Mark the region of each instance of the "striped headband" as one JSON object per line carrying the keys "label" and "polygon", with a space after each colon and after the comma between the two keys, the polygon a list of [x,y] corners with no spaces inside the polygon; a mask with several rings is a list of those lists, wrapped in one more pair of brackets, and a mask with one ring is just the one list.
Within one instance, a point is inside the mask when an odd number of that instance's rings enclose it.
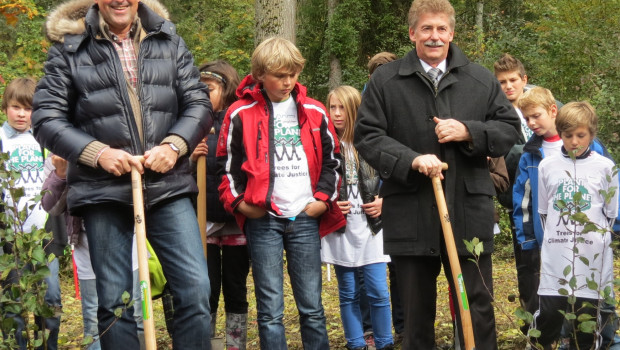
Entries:
{"label": "striped headband", "polygon": [[201,71],[200,74],[202,78],[212,78],[218,80],[224,85],[227,83],[225,78],[219,74],[209,71]]}

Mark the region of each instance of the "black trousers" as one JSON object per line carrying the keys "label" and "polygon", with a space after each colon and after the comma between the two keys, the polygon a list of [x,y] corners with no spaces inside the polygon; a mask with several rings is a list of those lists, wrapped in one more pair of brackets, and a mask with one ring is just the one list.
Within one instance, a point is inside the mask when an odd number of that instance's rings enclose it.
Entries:
{"label": "black trousers", "polygon": [[[551,349],[552,343],[559,339],[561,330],[564,323],[565,317],[559,310],[572,312],[572,307],[568,302],[568,298],[563,296],[539,296],[539,309],[534,315],[533,326],[541,332],[538,342],[546,349]],[[592,320],[597,320],[597,305],[601,310],[600,317],[600,324],[604,326],[613,321],[610,317],[613,315],[613,310],[606,308],[602,301],[578,297],[575,302],[574,309],[577,316],[581,314],[589,314],[595,318]],[[570,323],[570,330],[577,330],[577,342],[580,349],[589,349],[594,345],[596,340],[597,349],[608,348],[610,339],[605,340],[601,337],[594,338],[593,333],[584,333],[579,330],[577,321],[575,324]],[[595,307],[585,307],[583,303],[589,303]],[[574,348],[574,339],[571,337],[571,348]]]}
{"label": "black trousers", "polygon": [[207,259],[209,278],[211,285],[211,293],[210,300],[211,313],[217,313],[221,289],[223,289],[225,308],[226,313],[243,314],[247,314],[248,310],[247,293],[246,283],[249,270],[249,254],[246,245],[238,246],[229,246],[227,245],[219,246],[215,244],[207,244]]}
{"label": "black trousers", "polygon": [[[397,267],[397,275],[401,300],[404,313],[404,327],[402,349],[406,350],[435,349],[435,322],[437,291],[436,286],[437,278],[443,265],[445,273],[448,278],[452,296],[456,302],[458,289],[454,285],[447,255],[444,247],[441,257],[415,256],[391,256]],[[497,349],[497,344],[494,313],[491,296],[493,292],[492,271],[492,257],[488,254],[480,257],[480,272],[477,266],[466,257],[459,257],[471,313],[475,341],[477,350],[492,350]],[[458,332],[460,344],[465,344],[461,327],[459,322]],[[460,311],[457,306],[456,311],[458,321],[460,318]],[[439,297],[448,299],[447,295]],[[484,281],[480,276],[484,276]]]}
{"label": "black trousers", "polygon": [[[539,308],[537,294],[540,276],[540,249],[522,250],[516,239],[516,230],[513,219],[512,212],[510,212],[511,233],[512,235],[514,252],[517,275],[519,298],[521,305],[524,309],[532,314]],[[522,330],[526,335],[529,325],[525,325]]]}
{"label": "black trousers", "polygon": [[[540,249],[534,249],[530,250],[520,250],[521,259],[520,263],[517,267],[517,274],[519,294],[521,304],[524,309],[532,314],[539,308],[538,289],[540,278],[540,268],[541,264],[540,255]],[[525,335],[527,332],[527,324],[525,327]]]}

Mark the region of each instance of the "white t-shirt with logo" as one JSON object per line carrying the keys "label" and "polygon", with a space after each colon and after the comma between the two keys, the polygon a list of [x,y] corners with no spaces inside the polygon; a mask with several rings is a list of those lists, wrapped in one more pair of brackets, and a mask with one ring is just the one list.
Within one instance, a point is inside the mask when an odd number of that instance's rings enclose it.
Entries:
{"label": "white t-shirt with logo", "polygon": [[[612,176],[613,161],[591,151],[590,157],[576,160],[576,166],[572,159],[559,155],[544,158],[539,165],[539,191],[538,195],[539,205],[539,213],[547,216],[544,228],[544,236],[541,254],[541,273],[538,294],[554,296],[559,295],[558,289],[565,288],[571,296],[572,292],[570,285],[560,283],[561,279],[570,280],[574,275],[577,280],[575,296],[584,298],[599,299],[599,292],[606,286],[611,286],[613,279],[613,255],[611,247],[611,234],[607,232],[603,234],[596,232],[582,233],[584,226],[560,214],[571,209],[571,215],[579,207],[581,212],[585,213],[590,221],[606,228],[611,226],[618,213],[618,191],[607,204],[598,190],[608,191],[612,187],[618,188],[618,176]],[[598,290],[588,289],[586,278],[591,279],[598,284]],[[577,192],[581,192],[582,200],[575,205],[573,195]],[[564,209],[557,205],[557,200],[563,200],[566,205]],[[567,276],[563,276],[567,266],[572,266]]]}
{"label": "white t-shirt with logo", "polygon": [[273,159],[275,175],[271,201],[282,211],[282,217],[295,217],[304,209],[307,204],[314,201],[307,158],[300,137],[300,130],[295,100],[291,96],[284,102],[273,102],[274,122],[273,126],[275,153]]}
{"label": "white t-shirt with logo", "polygon": [[[44,180],[44,161],[42,149],[35,139],[31,132],[16,133],[10,137],[6,134],[4,125],[0,130],[0,137],[2,141],[2,152],[10,154],[8,165],[11,169],[21,173],[21,178],[15,182],[15,187],[20,187],[24,189],[24,195],[17,204],[20,211],[27,205],[35,204],[32,200],[35,196],[40,194]],[[31,232],[32,225],[38,228],[44,228],[47,217],[47,213],[43,209],[40,203],[36,203],[24,224],[24,232]],[[7,190],[4,195],[8,205],[11,206],[12,201]]]}
{"label": "white t-shirt with logo", "polygon": [[[336,232],[329,234],[322,239],[321,257],[323,262],[348,267],[358,267],[374,263],[389,262],[391,258],[387,255],[383,254],[383,235],[382,230],[375,235],[373,235],[362,207],[363,201],[360,194],[358,184],[358,174],[355,163],[352,159],[353,155],[351,154],[346,158],[352,160],[346,162],[346,174],[348,198],[352,207],[350,211],[346,216],[346,229],[344,233]],[[346,152],[350,152],[350,148],[346,147],[346,143],[342,143],[342,150]]]}

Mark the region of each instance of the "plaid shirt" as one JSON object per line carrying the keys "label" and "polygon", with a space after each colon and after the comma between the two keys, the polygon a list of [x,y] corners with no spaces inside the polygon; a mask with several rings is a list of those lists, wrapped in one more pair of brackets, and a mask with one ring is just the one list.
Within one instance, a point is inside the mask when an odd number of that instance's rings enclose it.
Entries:
{"label": "plaid shirt", "polygon": [[137,63],[137,58],[136,53],[134,47],[134,40],[131,35],[127,35],[123,40],[119,40],[117,36],[113,34],[112,41],[114,46],[120,58],[125,75],[126,79],[129,83],[135,90],[137,87],[137,76],[138,72]]}

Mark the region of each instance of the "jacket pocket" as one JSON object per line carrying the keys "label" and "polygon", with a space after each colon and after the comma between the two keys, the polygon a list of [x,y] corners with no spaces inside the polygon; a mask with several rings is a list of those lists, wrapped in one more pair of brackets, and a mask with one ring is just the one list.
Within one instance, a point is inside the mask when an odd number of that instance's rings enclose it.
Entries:
{"label": "jacket pocket", "polygon": [[465,239],[470,240],[476,237],[483,241],[489,241],[493,239],[494,209],[493,197],[496,193],[490,178],[464,178],[465,192],[462,198],[455,198],[462,206],[461,211],[464,215],[461,222],[464,222],[465,235]]}
{"label": "jacket pocket", "polygon": [[381,218],[383,222],[384,234],[384,240],[387,242],[414,242],[418,240],[418,232],[419,230],[418,223],[420,212],[419,197],[410,193],[402,193],[388,196],[384,198],[382,214]]}

